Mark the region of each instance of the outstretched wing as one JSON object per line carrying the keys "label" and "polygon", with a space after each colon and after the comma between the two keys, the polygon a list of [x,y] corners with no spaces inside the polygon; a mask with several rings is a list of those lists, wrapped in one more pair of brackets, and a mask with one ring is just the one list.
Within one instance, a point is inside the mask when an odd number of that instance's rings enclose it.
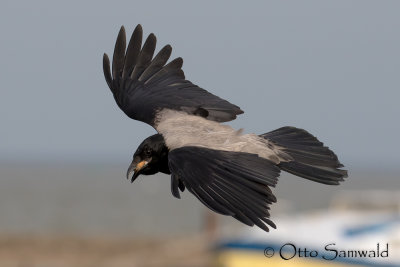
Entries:
{"label": "outstretched wing", "polygon": [[154,121],[158,111],[166,108],[186,112],[190,114],[198,115],[213,121],[223,122],[235,119],[238,114],[244,113],[239,107],[230,103],[185,80],[184,72],[181,69],[183,62],[182,58],[177,58],[166,64],[171,54],[172,49],[170,45],[164,46],[153,59],[156,43],[156,38],[154,34],[150,34],[142,47],[142,28],[139,24],[134,31],[126,50],[126,39],[124,27],[121,27],[115,46],[112,65],[112,74],[110,68],[110,62],[107,54],[104,54],[103,61],[103,66],[105,78],[119,107],[132,119],[139,120],[154,126]]}
{"label": "outstretched wing", "polygon": [[199,147],[187,146],[170,151],[169,156],[169,167],[171,171],[172,183],[172,192],[175,197],[180,197],[178,187],[180,182],[206,206],[217,213],[225,215],[229,215],[250,226],[256,225],[266,231],[270,231],[266,224],[275,227],[274,223],[268,219],[270,217],[269,210],[269,205],[277,200],[269,187],[275,187],[280,171],[274,163],[266,159],[258,157],[256,154],[215,150]]}

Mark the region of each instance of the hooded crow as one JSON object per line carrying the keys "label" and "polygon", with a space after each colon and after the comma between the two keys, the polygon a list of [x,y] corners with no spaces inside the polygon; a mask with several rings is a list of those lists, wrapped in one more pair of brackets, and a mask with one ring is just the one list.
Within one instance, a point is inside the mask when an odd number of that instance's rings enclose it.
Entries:
{"label": "hooded crow", "polygon": [[173,196],[180,198],[180,193],[186,188],[210,209],[220,214],[231,216],[250,227],[255,225],[268,232],[268,226],[277,228],[270,218],[269,205],[277,201],[270,188],[276,185],[281,170],[320,183],[331,185],[337,185],[347,177],[347,171],[339,168],[343,167],[334,152],[307,131],[293,127],[285,127],[263,134],[246,134],[220,123],[233,120],[243,112],[239,107],[210,93],[187,80],[182,69],[183,60],[179,57],[167,63],[173,49],[167,44],[154,56],[156,45],[156,38],[154,34],[150,34],[142,46],[142,28],[139,24],[135,29],[127,47],[124,27],[121,28],[116,41],[111,70],[109,57],[104,53],[103,64],[105,78],[117,104],[128,117],[150,124],[158,133],[145,139],[137,148],[127,172],[127,178],[133,182],[139,175],[151,175],[159,172],[171,175],[171,189]]}

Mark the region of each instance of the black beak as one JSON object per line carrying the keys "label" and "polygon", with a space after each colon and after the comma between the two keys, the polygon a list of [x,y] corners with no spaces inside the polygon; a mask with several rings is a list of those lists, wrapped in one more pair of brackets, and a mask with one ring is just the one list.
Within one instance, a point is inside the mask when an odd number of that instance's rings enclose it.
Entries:
{"label": "black beak", "polygon": [[[130,168],[128,168],[126,176],[128,180],[132,180],[131,181],[132,184],[141,173],[142,170],[148,165],[150,161],[143,160],[138,163],[137,163],[134,161],[133,160],[129,167]],[[132,176],[131,178],[130,178],[131,174]],[[133,172],[133,175],[132,174]]]}

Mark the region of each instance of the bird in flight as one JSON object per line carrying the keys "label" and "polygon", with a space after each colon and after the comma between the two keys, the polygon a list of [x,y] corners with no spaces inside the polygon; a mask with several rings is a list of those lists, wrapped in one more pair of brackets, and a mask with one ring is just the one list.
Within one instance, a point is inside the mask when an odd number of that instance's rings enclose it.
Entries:
{"label": "bird in flight", "polygon": [[156,36],[150,33],[142,46],[143,31],[141,25],[137,25],[126,48],[126,31],[122,26],[118,35],[111,64],[106,53],[103,58],[103,68],[106,81],[118,106],[128,117],[151,125],[158,133],[147,138],[137,148],[127,172],[127,177],[132,182],[140,175],[151,175],[159,172],[171,175],[171,187],[172,195],[178,198],[185,188],[206,206],[217,213],[230,216],[249,226],[257,226],[268,232],[268,226],[277,228],[270,219],[269,205],[277,201],[270,187],[275,187],[281,170],[322,184],[337,185],[347,177],[347,171],[339,168],[343,167],[334,152],[305,130],[293,127],[285,127],[263,134],[245,134],[221,123],[233,120],[243,112],[239,107],[203,89],[187,80],[182,69],[183,60],[179,57],[167,63],[172,51],[171,45],[166,45],[154,56],[156,45]]}

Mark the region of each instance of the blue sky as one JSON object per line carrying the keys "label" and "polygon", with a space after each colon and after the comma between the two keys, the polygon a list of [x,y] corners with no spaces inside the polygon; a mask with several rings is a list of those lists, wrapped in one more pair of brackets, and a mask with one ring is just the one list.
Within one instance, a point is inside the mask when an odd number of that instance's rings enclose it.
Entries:
{"label": "blue sky", "polygon": [[169,43],[173,48],[173,57],[182,56],[187,79],[241,107],[246,113],[230,124],[236,128],[245,128],[246,132],[263,133],[289,124],[308,130],[333,149],[346,165],[379,166],[396,166],[400,162],[399,147],[400,51],[400,1],[263,1],[251,3],[226,1],[200,1],[193,3],[186,1],[71,1],[59,3],[55,1],[3,1],[0,13],[0,69],[1,77],[0,104],[0,159],[4,161],[128,161],[139,143],[154,131],[150,126],[131,120],[118,109],[104,80],[102,69],[102,53],[112,54],[115,39],[121,25],[125,25],[128,35],[138,23],[142,24],[145,34],[154,32],[158,39],[158,49]]}

